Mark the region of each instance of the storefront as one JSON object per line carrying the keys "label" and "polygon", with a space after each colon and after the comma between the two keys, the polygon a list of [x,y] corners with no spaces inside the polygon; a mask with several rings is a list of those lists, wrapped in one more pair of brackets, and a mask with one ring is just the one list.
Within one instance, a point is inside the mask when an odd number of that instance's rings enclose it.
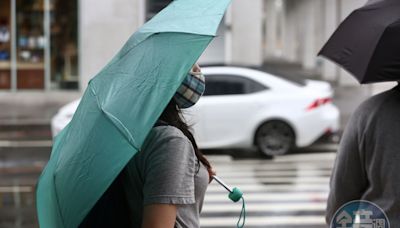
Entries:
{"label": "storefront", "polygon": [[41,90],[61,90],[70,89],[75,90],[79,88],[78,67],[78,0],[69,1],[53,0],[0,0],[0,91]]}

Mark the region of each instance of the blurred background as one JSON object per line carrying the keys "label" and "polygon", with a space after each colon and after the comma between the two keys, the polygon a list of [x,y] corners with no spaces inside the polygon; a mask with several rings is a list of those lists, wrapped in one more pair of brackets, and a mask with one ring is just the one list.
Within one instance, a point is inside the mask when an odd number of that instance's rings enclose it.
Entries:
{"label": "blurred background", "polygon": [[[314,109],[328,103],[336,108],[315,112],[315,116],[328,115],[337,109],[338,116],[332,120],[336,126],[322,129],[324,134],[312,137],[308,143],[295,143],[282,155],[265,153],[259,146],[278,139],[260,134],[266,140],[251,147],[245,143],[211,143],[198,134],[202,146],[220,176],[229,184],[243,188],[248,204],[247,227],[325,227],[324,214],[329,178],[340,136],[350,115],[361,102],[370,96],[392,87],[392,82],[361,86],[347,73],[335,65],[317,56],[319,50],[342,20],[353,10],[365,4],[364,0],[233,0],[216,37],[199,61],[201,66],[210,68],[210,74],[239,75],[252,79],[254,72],[239,71],[244,67],[267,73],[299,87],[307,87],[310,91],[309,82],[325,82],[330,93],[324,97],[315,97],[304,108]],[[36,182],[50,155],[54,129],[67,123],[71,118],[76,107],[71,107],[58,112],[61,107],[79,98],[85,89],[88,82],[117,52],[132,33],[168,4],[171,0],[68,0],[0,0],[0,228],[23,227],[37,227],[34,196]],[[231,227],[237,222],[241,205],[229,202],[223,189],[213,182],[208,189],[201,221],[202,227]],[[269,104],[270,109],[281,109],[286,113],[291,112],[292,103],[280,100],[285,95],[272,85],[266,85],[256,80],[263,87],[247,93],[276,91]],[[247,95],[244,90],[235,94],[230,91],[208,90],[211,99],[213,95],[219,95],[217,103],[232,99],[232,95]],[[317,126],[304,125],[302,131],[288,120],[295,141]],[[221,87],[226,88],[231,81],[222,78]],[[201,133],[209,135],[216,131],[211,127]],[[219,71],[213,71],[210,66],[227,66]],[[258,133],[256,125],[255,131],[247,134],[249,139]],[[232,125],[239,121],[227,118]],[[229,66],[241,66],[240,70]],[[52,118],[57,114],[59,118]]]}

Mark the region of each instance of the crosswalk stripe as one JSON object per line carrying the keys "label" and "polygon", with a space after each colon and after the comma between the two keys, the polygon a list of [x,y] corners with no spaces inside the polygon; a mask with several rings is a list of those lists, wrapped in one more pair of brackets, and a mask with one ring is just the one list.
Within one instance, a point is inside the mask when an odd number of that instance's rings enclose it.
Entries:
{"label": "crosswalk stripe", "polygon": [[[217,174],[224,182],[232,187],[237,186],[243,191],[246,202],[246,227],[319,228],[326,227],[324,216],[329,189],[329,181],[336,155],[335,153],[318,153],[312,154],[291,155],[278,157],[272,160],[262,160],[252,159],[227,161],[226,159],[220,159],[216,161],[211,160],[212,165]],[[213,180],[208,186],[203,205],[201,220],[201,227],[211,227],[216,228],[235,227],[242,207],[242,202],[232,203],[228,198],[228,192]]]}
{"label": "crosswalk stripe", "polygon": [[216,172],[227,171],[246,171],[250,170],[254,171],[273,170],[329,170],[333,168],[333,164],[322,163],[318,164],[314,163],[291,163],[283,165],[279,164],[269,164],[253,166],[248,165],[244,164],[238,164],[227,166],[229,165],[214,165],[213,167],[215,168]]}
{"label": "crosswalk stripe", "polygon": [[[321,210],[325,210],[327,204],[323,202],[312,202],[310,203],[295,203],[291,204],[273,203],[246,203],[246,212],[265,212],[294,211],[300,211]],[[205,203],[203,206],[203,210],[209,212],[240,212],[241,207],[241,203],[231,204],[223,204],[213,205]]]}
{"label": "crosswalk stripe", "polygon": [[33,190],[31,186],[20,186],[16,185],[18,186],[0,186],[0,193],[17,193],[22,192],[20,193],[25,192],[32,192],[32,190]]}
{"label": "crosswalk stripe", "polygon": [[[250,194],[244,194],[246,200],[283,200],[287,201],[288,200],[300,200],[319,201],[326,200],[328,195],[328,193],[252,193]],[[210,194],[206,194],[205,199],[206,202],[217,201],[223,199],[223,200],[227,199],[227,193],[225,192],[219,192],[221,193]]]}
{"label": "crosswalk stripe", "polygon": [[294,154],[283,156],[278,156],[274,158],[274,161],[311,161],[330,160],[334,160],[336,157],[336,153],[332,152],[330,153],[321,153],[303,154]]}
{"label": "crosswalk stripe", "polygon": [[[297,225],[325,225],[325,219],[320,216],[283,216],[265,217],[259,216],[261,217],[254,217],[250,216],[246,218],[246,223],[245,227],[252,226],[259,226],[261,227],[277,225],[286,225],[289,227],[294,227]],[[235,227],[239,217],[209,217],[207,218],[201,218],[200,221],[201,227],[215,227],[228,226]]]}
{"label": "crosswalk stripe", "polygon": [[[325,191],[329,190],[329,186],[325,184],[305,184],[287,185],[289,184],[283,185],[272,185],[250,184],[245,184],[247,185],[242,185],[241,184],[240,189],[245,192],[248,191],[256,192],[258,191],[262,192],[277,191],[288,191],[292,192],[301,191]],[[221,186],[212,182],[207,188],[207,192],[217,192],[223,190]]]}
{"label": "crosswalk stripe", "polygon": [[326,183],[326,185],[329,181],[329,177],[268,177],[256,178],[252,177],[246,178],[242,178],[226,177],[228,178],[224,178],[225,182],[232,184],[237,184],[244,185],[248,183],[258,183],[256,182],[265,183]]}
{"label": "crosswalk stripe", "polygon": [[23,140],[25,141],[19,140],[0,140],[0,147],[12,147],[16,148],[25,147],[52,147],[52,140]]}
{"label": "crosswalk stripe", "polygon": [[[237,160],[229,161],[230,164],[244,164],[248,165],[263,164],[274,163],[272,164],[288,163],[292,163],[311,162],[315,162],[320,163],[328,161],[334,161],[336,157],[336,154],[327,154],[329,155],[324,155],[320,156],[316,155],[310,156],[297,155],[287,156],[283,156],[277,157],[272,160],[249,159],[243,160]],[[217,160],[210,160],[211,162],[218,163],[228,163],[228,162],[224,160],[220,160],[216,159]]]}
{"label": "crosswalk stripe", "polygon": [[256,172],[250,171],[245,171],[237,172],[239,171],[223,172],[218,172],[218,176],[223,177],[251,177],[274,176],[330,176],[332,171],[328,170],[278,170],[280,171],[272,170],[263,170],[261,171]]}

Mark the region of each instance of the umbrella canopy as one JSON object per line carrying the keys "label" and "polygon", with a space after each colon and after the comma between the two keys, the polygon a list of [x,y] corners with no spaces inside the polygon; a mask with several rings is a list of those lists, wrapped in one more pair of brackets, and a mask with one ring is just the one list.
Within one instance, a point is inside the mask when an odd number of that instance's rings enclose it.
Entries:
{"label": "umbrella canopy", "polygon": [[70,124],[56,137],[50,159],[39,180],[37,188],[37,206],[39,223],[41,228],[67,228],[78,227],[81,222],[97,201],[128,162],[140,149],[144,140],[192,66],[216,34],[217,29],[230,0],[175,0],[167,7],[132,35],[120,51],[89,83],[78,108]]}
{"label": "umbrella canopy", "polygon": [[396,0],[371,0],[365,6],[354,11],[346,18],[334,33],[322,49],[319,54],[329,59],[338,64],[355,76],[360,83],[367,83],[400,80],[400,1]]}

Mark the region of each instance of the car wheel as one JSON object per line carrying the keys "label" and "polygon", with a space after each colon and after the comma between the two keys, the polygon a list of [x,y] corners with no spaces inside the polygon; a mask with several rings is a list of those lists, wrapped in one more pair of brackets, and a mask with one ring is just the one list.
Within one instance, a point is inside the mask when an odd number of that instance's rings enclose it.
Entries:
{"label": "car wheel", "polygon": [[268,157],[272,156],[283,155],[289,152],[289,151],[294,145],[295,139],[295,135],[293,129],[286,123],[282,121],[274,120],[276,121],[270,121],[265,123],[259,127],[256,133],[255,138],[255,143],[258,148],[262,153]]}

